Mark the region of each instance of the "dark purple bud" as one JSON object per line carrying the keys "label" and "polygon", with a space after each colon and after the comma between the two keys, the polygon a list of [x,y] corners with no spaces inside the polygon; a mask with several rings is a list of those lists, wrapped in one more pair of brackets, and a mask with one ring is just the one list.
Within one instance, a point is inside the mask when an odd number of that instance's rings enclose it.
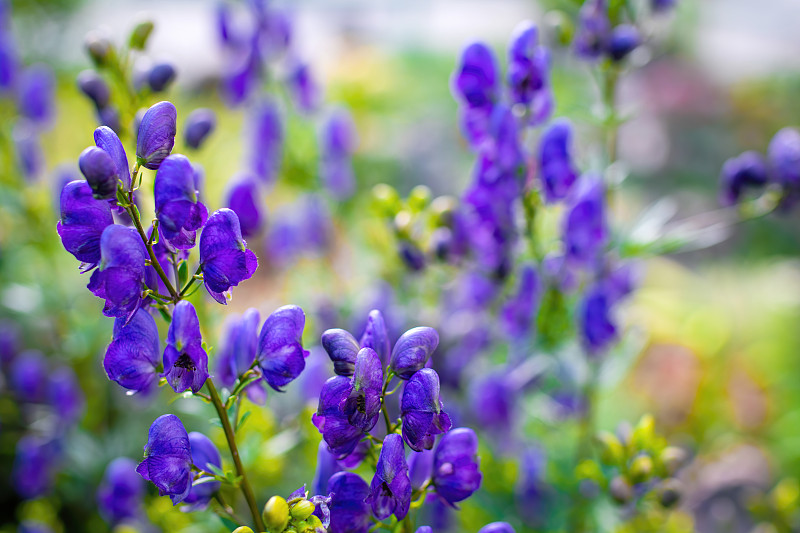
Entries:
{"label": "dark purple bud", "polygon": [[286,305],[273,312],[265,321],[260,332],[258,344],[257,360],[266,381],[275,391],[282,392],[282,388],[297,378],[305,367],[305,359],[310,353],[302,347],[302,336],[305,323],[305,314],[300,307],[293,305]]}
{"label": "dark purple bud", "polygon": [[582,342],[590,355],[598,355],[605,351],[618,338],[618,331],[613,311],[613,306],[616,300],[608,291],[606,285],[602,283],[597,283],[589,288],[579,304],[578,313],[578,318]]}
{"label": "dark purple bud", "polygon": [[122,132],[122,126],[120,120],[120,114],[118,108],[112,105],[110,105],[97,111],[96,115],[98,123],[109,128],[115,132]]}
{"label": "dark purple bud", "polygon": [[334,456],[329,450],[326,443],[323,440],[319,445],[317,459],[316,471],[312,485],[312,493],[320,495],[329,494],[329,481],[331,476],[343,470]]}
{"label": "dark purple bud", "polygon": [[505,522],[494,522],[486,525],[479,530],[478,533],[515,533],[514,528],[509,524]]}
{"label": "dark purple bud", "polygon": [[343,458],[349,455],[355,449],[363,434],[362,430],[350,424],[347,416],[343,413],[341,405],[346,401],[353,387],[349,378],[342,376],[334,376],[324,383],[321,393],[317,411],[312,417],[312,421],[322,434],[330,452],[338,458]]}
{"label": "dark purple bud", "polygon": [[161,163],[170,153],[174,145],[174,138],[176,134],[176,126],[177,112],[173,104],[166,101],[162,101],[151,106],[144,115],[138,129],[136,154],[138,163],[149,169],[158,169]]}
{"label": "dark purple bud", "polygon": [[172,414],[165,414],[156,419],[150,427],[147,443],[144,448],[145,454],[144,460],[137,466],[136,471],[143,479],[150,481],[158,488],[160,496],[169,495],[174,506],[184,500],[191,490],[192,478],[191,467],[193,463],[190,443],[188,435],[183,425],[178,417]]}
{"label": "dark purple bud", "polygon": [[453,77],[452,86],[456,97],[468,107],[475,108],[491,107],[497,99],[498,86],[497,79],[497,67],[494,55],[486,44],[478,42],[467,46],[462,53],[459,65]]}
{"label": "dark purple bud", "polygon": [[412,491],[411,483],[409,478],[402,436],[395,434],[390,434],[384,439],[375,473],[370,486],[370,494],[364,502],[371,505],[374,514],[380,521],[394,514],[398,520],[404,519],[409,510]]}
{"label": "dark purple bud", "polygon": [[137,463],[126,457],[118,457],[109,463],[107,467],[97,494],[97,503],[101,514],[111,526],[130,520],[135,520],[142,515],[142,503],[146,488],[142,479],[136,472]]}
{"label": "dark purple bud", "polygon": [[793,128],[784,128],[775,134],[770,143],[768,149],[768,155],[769,163],[773,173],[775,181],[788,191],[797,191],[800,187],[800,131]]}
{"label": "dark purple bud", "polygon": [[357,145],[357,140],[355,126],[348,111],[341,108],[332,112],[323,126],[320,142],[321,146],[320,175],[323,185],[338,199],[345,199],[353,193],[355,186],[351,157]]}
{"label": "dark purple bud", "polygon": [[42,64],[38,64],[25,69],[21,74],[17,82],[17,90],[20,113],[35,123],[39,124],[49,121],[52,117],[54,109],[55,78],[50,68]]}
{"label": "dark purple bud", "polygon": [[538,159],[545,196],[546,200],[551,203],[566,198],[577,178],[577,173],[572,161],[572,127],[568,119],[558,118],[545,131],[540,142]]}
{"label": "dark purple bud", "polygon": [[186,156],[174,154],[167,157],[161,162],[155,178],[154,185],[155,212],[160,224],[159,231],[172,247],[179,249],[192,249],[195,245],[196,231],[201,228],[208,218],[207,210],[204,204],[198,200],[199,193],[195,187],[196,180],[194,169]]}
{"label": "dark purple bud", "polygon": [[192,392],[197,393],[203,386],[208,376],[208,357],[202,346],[202,339],[196,310],[190,302],[183,300],[175,305],[167,336],[167,345],[163,355],[164,371],[163,375],[174,391],[179,393],[191,388]]}
{"label": "dark purple bud", "polygon": [[520,272],[520,277],[516,293],[512,294],[501,310],[502,323],[507,333],[511,338],[518,339],[524,338],[531,330],[535,321],[535,317],[541,293],[541,286],[535,266],[529,264],[523,266]]}
{"label": "dark purple bud", "polygon": [[85,399],[75,374],[70,367],[61,367],[52,372],[49,378],[48,391],[48,402],[52,407],[58,418],[58,423],[63,427],[71,425],[78,420],[83,413],[85,404]]}
{"label": "dark purple bud", "polygon": [[227,303],[225,294],[230,288],[251,277],[257,268],[258,261],[254,253],[246,248],[246,244],[242,237],[238,217],[232,210],[224,208],[216,211],[209,218],[201,234],[199,246],[200,254],[200,263],[203,268],[204,283],[211,296],[218,302],[224,305]]}
{"label": "dark purple bud", "polygon": [[611,34],[608,46],[608,55],[615,61],[621,61],[626,57],[641,44],[641,37],[638,29],[634,26],[627,24],[622,24],[615,27]]}
{"label": "dark purple bud", "polygon": [[529,21],[523,21],[518,25],[513,34],[509,53],[508,82],[513,102],[531,108],[530,123],[535,125],[543,122],[548,119],[553,109],[552,94],[549,85],[549,54],[547,49],[538,43],[538,33],[535,24]]}
{"label": "dark purple bud", "polygon": [[107,126],[99,126],[94,133],[94,138],[96,146],[109,154],[117,169],[116,174],[119,179],[121,179],[126,190],[130,189],[131,183],[130,172],[128,166],[127,156],[123,146],[118,136],[113,129]]}
{"label": "dark purple bud", "polygon": [[482,476],[479,469],[477,453],[478,445],[478,440],[473,430],[466,428],[456,428],[444,435],[439,442],[435,450],[433,482],[438,495],[451,505],[468,498],[480,487]]}
{"label": "dark purple bud", "polygon": [[418,490],[432,477],[434,453],[432,450],[423,450],[420,452],[415,452],[411,453],[407,460],[409,471],[409,475],[413,490]]}
{"label": "dark purple bud", "polygon": [[57,230],[65,249],[80,261],[87,264],[87,270],[92,268],[101,260],[100,241],[103,230],[114,222],[108,202],[96,200],[93,196],[90,186],[85,180],[75,180],[65,185],[60,196],[60,208],[61,218],[57,224]]}
{"label": "dark purple bud", "polygon": [[370,495],[370,487],[356,474],[348,472],[340,472],[331,477],[329,483],[329,490],[332,495],[330,506],[330,524],[328,529],[329,533],[366,533],[372,525],[370,507],[364,500]]}
{"label": "dark purple bud", "polygon": [[216,375],[224,386],[231,387],[239,376],[249,370],[255,359],[258,345],[258,324],[260,320],[260,316],[257,310],[250,308],[243,315],[228,317],[225,322],[221,345],[217,357]]}
{"label": "dark purple bud", "polygon": [[113,224],[104,229],[100,239],[101,259],[98,269],[93,272],[88,287],[94,295],[105,300],[103,311],[104,316],[130,319],[141,304],[145,273],[146,250],[142,241],[135,229]]}
{"label": "dark purple bud", "polygon": [[248,237],[257,234],[263,225],[264,219],[262,212],[264,208],[258,183],[254,177],[245,174],[237,177],[232,180],[228,188],[226,195],[226,205],[237,214],[243,236]]}
{"label": "dark purple bud", "polygon": [[579,15],[578,26],[574,40],[574,44],[577,54],[586,59],[595,59],[601,56],[607,49],[611,28],[608,16],[608,8],[605,0],[587,0],[580,9]]}
{"label": "dark purple bud", "polygon": [[40,403],[45,401],[48,381],[48,368],[47,361],[42,353],[34,350],[26,350],[18,355],[11,368],[10,381],[11,386],[19,402],[34,403]]}
{"label": "dark purple bud", "polygon": [[170,63],[159,63],[152,67],[147,74],[147,84],[152,92],[156,93],[164,91],[174,80],[176,76],[175,68]]}
{"label": "dark purple bud", "polygon": [[321,97],[321,92],[308,64],[300,62],[296,62],[291,69],[287,81],[295,105],[300,112],[305,113],[312,113],[318,108]]}
{"label": "dark purple bud", "polygon": [[34,435],[24,435],[17,443],[12,473],[12,482],[17,493],[25,499],[33,499],[44,495],[52,488],[62,454],[61,444],[55,440],[50,440]]}
{"label": "dark purple bud", "polygon": [[[221,457],[219,451],[209,438],[203,434],[198,432],[190,432],[188,436],[191,448],[191,452],[192,462],[195,467],[209,473],[213,473],[211,465],[220,469],[222,465]],[[184,503],[189,504],[188,510],[192,511],[205,509],[213,496],[218,491],[220,486],[220,482],[208,482],[191,487],[189,493],[184,500]]]}
{"label": "dark purple bud", "polygon": [[432,449],[436,435],[449,431],[452,425],[450,418],[442,409],[442,403],[439,397],[440,391],[440,383],[438,374],[432,368],[424,368],[413,374],[404,388],[401,404],[401,415],[403,419],[402,435],[409,447],[418,452]]}
{"label": "dark purple bud", "polygon": [[97,109],[103,109],[108,105],[110,98],[110,89],[104,78],[99,75],[95,70],[84,70],[77,76],[77,84],[79,89],[93,102]]}
{"label": "dark purple bud", "polygon": [[126,318],[116,318],[114,325],[113,339],[107,348],[103,364],[108,377],[123,387],[135,393],[141,392],[148,393],[157,379],[157,369],[160,353],[158,331],[155,321],[151,315],[144,309],[138,309],[126,325]]}
{"label": "dark purple bud", "polygon": [[404,264],[413,272],[418,272],[423,270],[426,265],[426,259],[424,254],[415,243],[405,240],[401,240],[399,244],[399,255]]}
{"label": "dark purple bud", "polygon": [[94,198],[99,200],[115,198],[116,194],[118,179],[114,163],[108,153],[101,149],[96,147],[89,147],[82,152],[79,158],[79,167],[83,175],[91,188]]}
{"label": "dark purple bud", "polygon": [[581,177],[574,195],[570,200],[563,224],[563,238],[566,260],[573,264],[591,267],[600,257],[607,243],[609,237],[605,213],[605,189],[600,175],[587,174]]}
{"label": "dark purple bud", "polygon": [[281,115],[275,102],[267,99],[262,101],[256,105],[251,114],[248,133],[249,145],[249,156],[250,168],[262,181],[269,184],[274,182],[280,169],[283,152],[284,133]]}
{"label": "dark purple bud", "polygon": [[746,190],[758,191],[764,188],[768,180],[768,172],[767,165],[763,156],[755,151],[749,151],[726,161],[723,165],[720,176],[720,203],[724,206],[732,206],[738,203]]}
{"label": "dark purple bud", "polygon": [[344,376],[352,376],[355,368],[356,359],[361,346],[350,333],[342,329],[328,329],[322,334],[321,343],[334,365],[334,371],[337,375]]}
{"label": "dark purple bud", "polygon": [[391,370],[402,379],[409,379],[416,372],[424,367],[428,359],[439,343],[438,333],[431,327],[417,327],[407,331],[397,340],[392,351],[390,363]]}
{"label": "dark purple bud", "polygon": [[374,309],[369,312],[364,332],[359,343],[361,347],[368,347],[373,349],[377,354],[383,364],[387,364],[391,354],[391,345],[386,325],[382,314],[378,309]]}
{"label": "dark purple bud", "polygon": [[198,149],[203,144],[205,140],[214,130],[216,126],[216,116],[213,110],[205,108],[197,108],[188,115],[184,128],[184,138],[185,144],[194,149]]}
{"label": "dark purple bud", "polygon": [[383,382],[383,373],[380,360],[372,348],[363,348],[358,352],[351,387],[346,399],[342,403],[342,411],[348,418],[349,423],[365,432],[369,432],[377,422],[382,405],[381,400],[381,393]]}

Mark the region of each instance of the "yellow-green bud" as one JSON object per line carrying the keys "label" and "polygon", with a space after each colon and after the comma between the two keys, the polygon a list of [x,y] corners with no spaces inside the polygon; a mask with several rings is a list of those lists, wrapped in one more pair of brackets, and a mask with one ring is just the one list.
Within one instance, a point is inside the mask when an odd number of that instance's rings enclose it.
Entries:
{"label": "yellow-green bud", "polygon": [[571,19],[563,11],[553,10],[545,14],[544,19],[544,24],[547,32],[551,37],[554,42],[562,46],[569,46],[573,39],[574,31],[574,25]]}
{"label": "yellow-green bud", "polygon": [[310,526],[315,530],[317,529],[315,528],[322,528],[323,524],[321,520],[315,515],[311,515],[306,519],[306,523]]}
{"label": "yellow-green bud", "polygon": [[424,185],[418,185],[410,191],[407,202],[410,209],[414,211],[419,212],[425,209],[431,201],[432,195],[431,189]]}
{"label": "yellow-green bud", "polygon": [[411,213],[407,210],[400,210],[394,218],[394,227],[397,234],[402,237],[409,238],[411,235],[413,218]]}
{"label": "yellow-green bud", "polygon": [[451,216],[458,206],[458,201],[453,197],[448,195],[436,197],[430,204],[430,210],[433,216],[441,223],[448,223]]}
{"label": "yellow-green bud", "polygon": [[685,461],[687,455],[685,451],[681,448],[670,446],[663,449],[659,456],[659,460],[667,474],[671,475],[675,473]]}
{"label": "yellow-green bud", "polygon": [[650,448],[653,444],[655,440],[655,420],[653,416],[649,414],[645,414],[641,418],[633,430],[632,439],[632,445],[636,451]]}
{"label": "yellow-green bud", "polygon": [[401,207],[400,197],[397,191],[389,185],[385,184],[378,184],[372,188],[372,195],[375,206],[380,210],[383,216],[394,216]]}
{"label": "yellow-green bud", "polygon": [[647,480],[652,473],[653,467],[653,462],[650,456],[644,455],[640,455],[635,458],[630,465],[629,472],[631,479],[634,483],[640,483]]}
{"label": "yellow-green bud", "polygon": [[148,19],[137,24],[132,31],[129,41],[129,44],[132,49],[143,50],[146,46],[148,40],[154,28],[154,23]]}
{"label": "yellow-green bud", "polygon": [[303,499],[291,507],[290,514],[294,520],[304,520],[311,516],[315,509],[315,505],[308,500]]}
{"label": "yellow-green bud", "polygon": [[617,476],[610,481],[609,488],[609,493],[615,501],[621,504],[629,502],[634,496],[632,487],[625,478],[621,476]]}
{"label": "yellow-green bud", "polygon": [[233,531],[232,533],[254,533],[252,529],[249,527],[245,526],[241,526],[234,530]]}
{"label": "yellow-green bud", "polygon": [[110,39],[104,33],[97,31],[90,31],[85,38],[84,45],[87,52],[94,64],[98,67],[103,67],[107,65],[112,55],[113,48]]}
{"label": "yellow-green bud", "polygon": [[608,465],[620,465],[624,459],[624,449],[618,438],[613,434],[604,430],[596,436],[601,448],[601,461]]}
{"label": "yellow-green bud", "polygon": [[279,533],[284,531],[289,521],[289,508],[285,499],[279,496],[272,496],[265,505],[262,515],[263,520],[267,529],[271,533]]}

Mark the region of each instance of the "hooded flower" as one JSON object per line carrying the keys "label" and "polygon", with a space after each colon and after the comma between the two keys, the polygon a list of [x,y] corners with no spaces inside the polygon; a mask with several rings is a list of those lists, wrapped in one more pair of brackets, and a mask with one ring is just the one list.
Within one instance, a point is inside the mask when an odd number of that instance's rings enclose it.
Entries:
{"label": "hooded flower", "polygon": [[78,87],[94,104],[98,110],[105,108],[109,103],[111,91],[106,81],[95,71],[90,68],[79,73],[76,80]]}
{"label": "hooded flower", "polygon": [[600,257],[608,239],[608,231],[605,213],[605,190],[601,177],[596,175],[587,174],[582,176],[575,194],[569,203],[563,224],[563,238],[566,258],[570,263],[587,267],[595,266]]}
{"label": "hooded flower", "polygon": [[378,309],[374,309],[369,312],[365,328],[359,343],[362,348],[372,348],[376,353],[383,364],[387,364],[391,354],[391,345],[385,321],[381,312]]}
{"label": "hooded flower", "polygon": [[340,472],[331,477],[329,483],[329,490],[332,495],[330,506],[330,524],[328,529],[329,533],[366,533],[372,524],[370,511],[370,507],[364,500],[370,495],[370,487],[356,474],[348,472]]}
{"label": "hooded flower", "polygon": [[474,431],[468,428],[456,428],[444,435],[439,442],[435,450],[433,481],[437,494],[447,502],[452,505],[469,497],[480,487],[482,476],[479,469],[477,453],[478,441]]}
{"label": "hooded flower", "polygon": [[23,436],[17,443],[12,473],[12,483],[17,493],[25,499],[33,499],[44,495],[52,488],[59,463],[62,456],[62,446],[56,439],[48,439],[31,434]]}
{"label": "hooded flower", "polygon": [[352,376],[354,371],[357,356],[360,349],[360,345],[350,333],[342,329],[337,328],[327,330],[322,334],[321,343],[334,365],[334,370],[337,375],[344,376]]}
{"label": "hooded flower", "polygon": [[483,376],[476,381],[471,389],[470,399],[471,407],[476,418],[483,428],[489,429],[491,434],[497,435],[501,442],[508,436],[514,419],[515,399],[515,392],[506,373],[497,372]]}
{"label": "hooded flower", "polygon": [[460,111],[460,121],[463,134],[473,148],[479,147],[488,134],[489,122],[495,103],[498,97],[499,89],[496,61],[492,52],[485,43],[473,43],[465,48],[462,54],[459,66],[453,76],[451,85],[456,97],[462,104]]}
{"label": "hooded flower", "polygon": [[107,126],[101,126],[94,130],[94,138],[96,146],[104,151],[110,156],[116,167],[116,176],[122,181],[123,185],[126,190],[130,189],[131,183],[130,171],[128,167],[127,156],[123,146],[119,138],[113,129]]}
{"label": "hooded flower", "polygon": [[174,145],[174,138],[176,134],[176,126],[177,112],[173,104],[166,101],[162,101],[151,106],[144,115],[138,129],[136,154],[138,163],[147,168],[153,170],[158,169],[162,162],[170,153]]}
{"label": "hooded flower", "polygon": [[[191,448],[192,463],[199,469],[210,473],[213,470],[207,465],[212,465],[218,468],[222,466],[221,456],[218,450],[208,437],[198,432],[190,432],[188,437]],[[192,486],[183,503],[189,504],[189,510],[201,510],[206,508],[210,500],[220,487],[220,482],[210,482]]]}
{"label": "hooded flower", "polygon": [[194,149],[198,149],[203,144],[205,140],[214,130],[216,126],[216,116],[213,110],[205,108],[200,108],[193,110],[188,116],[184,128],[184,141],[186,145]]}
{"label": "hooded flower", "polygon": [[350,424],[366,432],[370,431],[377,422],[381,407],[381,393],[383,382],[383,373],[380,360],[374,350],[370,348],[362,348],[358,353],[350,390],[342,405],[342,411],[348,418]]}
{"label": "hooded flower", "polygon": [[138,309],[128,323],[124,318],[116,318],[114,325],[113,339],[107,348],[103,363],[106,372],[109,378],[128,390],[135,392],[148,392],[157,378],[157,367],[159,363],[159,343],[158,330],[154,319],[145,309]]}
{"label": "hooded flower", "polygon": [[328,449],[328,447],[323,440],[319,445],[318,450],[316,470],[312,486],[312,493],[320,495],[329,493],[329,481],[332,476],[342,470],[336,458]]}
{"label": "hooded flower", "polygon": [[391,370],[402,379],[408,379],[417,371],[423,368],[432,353],[438,345],[439,340],[438,333],[431,327],[417,327],[407,331],[397,340],[392,351],[390,363]]}
{"label": "hooded flower", "polygon": [[196,231],[201,228],[207,219],[208,215],[205,205],[198,200],[199,192],[196,188],[196,181],[195,172],[189,160],[184,156],[175,154],[167,157],[161,162],[155,178],[154,186],[155,212],[160,224],[159,228],[160,234],[174,247],[180,249],[192,249],[195,244]]}
{"label": "hooded flower", "polygon": [[417,490],[421,488],[432,476],[434,454],[432,450],[422,450],[424,451],[411,453],[407,460],[409,471],[409,476],[413,489]]}
{"label": "hooded flower", "polygon": [[552,92],[549,85],[549,54],[546,48],[538,44],[538,32],[536,26],[530,21],[522,21],[514,31],[509,52],[508,80],[513,102],[532,108],[529,121],[533,125],[539,124],[548,119],[553,109]]}
{"label": "hooded flower", "polygon": [[85,404],[85,399],[75,374],[71,368],[66,366],[55,369],[50,375],[48,382],[48,402],[57,415],[59,424],[62,428],[67,427],[77,421],[83,412]]}
{"label": "hooded flower", "polygon": [[259,336],[258,345],[257,360],[266,381],[275,391],[282,392],[282,388],[297,378],[305,366],[305,359],[310,353],[302,347],[302,335],[305,323],[305,314],[300,307],[292,305],[286,305],[273,312],[266,320],[263,325]]}
{"label": "hooded flower", "polygon": [[344,109],[336,109],[328,118],[323,127],[320,143],[321,154],[320,175],[323,185],[338,199],[344,199],[352,195],[355,185],[351,157],[356,148],[357,142],[355,127],[349,112]]}
{"label": "hooded flower", "polygon": [[312,421],[322,435],[331,453],[341,460],[354,451],[364,433],[361,429],[350,424],[348,416],[343,412],[342,405],[348,398],[353,387],[350,379],[343,376],[335,376],[327,380],[321,390],[317,412],[312,417]]}
{"label": "hooded flower", "polygon": [[629,24],[620,24],[613,29],[610,36],[608,46],[608,55],[615,61],[621,61],[637,48],[641,42],[641,36],[638,29],[634,26]]}
{"label": "hooded flower", "polygon": [[142,503],[146,488],[142,479],[136,472],[137,463],[126,457],[118,457],[109,463],[105,471],[102,482],[97,493],[97,503],[101,514],[112,527],[128,520],[135,520],[142,515]]}
{"label": "hooded flower", "polygon": [[106,300],[103,310],[105,316],[130,319],[141,304],[145,273],[146,249],[135,229],[113,224],[104,229],[100,239],[101,259],[98,269],[93,272],[87,288],[96,296]]}
{"label": "hooded flower", "polygon": [[321,92],[308,64],[303,62],[296,61],[290,71],[287,81],[296,108],[303,113],[312,113],[318,108],[320,100]]}
{"label": "hooded flower", "polygon": [[208,357],[202,346],[202,339],[197,314],[193,305],[186,300],[182,300],[175,305],[167,337],[167,345],[164,351],[164,375],[175,392],[182,392],[190,388],[195,393],[201,389],[208,377]]}
{"label": "hooded flower", "polygon": [[52,117],[54,110],[55,77],[51,69],[43,64],[36,64],[22,71],[17,81],[18,107],[21,114],[32,121],[39,124],[48,122]]}
{"label": "hooded flower", "polygon": [[529,264],[523,266],[520,272],[520,277],[516,294],[512,295],[503,307],[501,313],[502,323],[508,335],[514,339],[524,338],[531,330],[534,324],[536,311],[541,293],[541,286],[536,268]]}
{"label": "hooded flower", "polygon": [[725,206],[732,206],[738,203],[747,190],[761,191],[766,185],[768,180],[768,168],[763,156],[755,151],[749,151],[726,161],[723,165],[720,176],[720,203]]}
{"label": "hooded flower", "polygon": [[67,183],[61,191],[60,200],[60,206],[61,218],[57,224],[57,230],[64,246],[67,251],[80,261],[87,264],[87,269],[93,268],[101,259],[100,242],[101,234],[105,228],[114,223],[109,203],[94,199],[90,186],[86,181],[77,180]]}
{"label": "hooded flower", "polygon": [[606,0],[587,0],[580,9],[577,29],[574,40],[574,44],[577,54],[585,59],[597,59],[607,50],[609,37],[611,29]]}
{"label": "hooded flower", "polygon": [[150,427],[147,443],[144,448],[145,454],[144,460],[137,466],[136,471],[142,478],[153,483],[158,488],[160,496],[169,495],[174,505],[184,500],[187,496],[191,488],[192,481],[191,467],[193,463],[190,443],[188,435],[183,425],[177,416],[170,414],[165,414],[156,419]]}
{"label": "hooded flower", "polygon": [[549,125],[545,131],[540,142],[538,159],[546,200],[551,203],[566,198],[577,178],[577,172],[572,163],[572,126],[567,119],[559,118]]}
{"label": "hooded flower", "polygon": [[401,521],[407,515],[410,504],[412,489],[405,458],[403,438],[396,434],[390,434],[384,439],[376,469],[376,473],[371,482],[370,493],[365,502],[371,505],[374,515],[380,520],[386,519],[393,514]]}
{"label": "hooded flower", "polygon": [[27,403],[37,403],[44,402],[47,392],[48,367],[46,358],[41,352],[34,350],[26,350],[18,355],[14,361],[10,373],[10,384],[18,400]]}
{"label": "hooded flower", "polygon": [[251,277],[258,266],[258,261],[254,253],[246,248],[246,244],[242,237],[238,218],[232,210],[224,208],[216,211],[209,218],[201,234],[199,246],[200,252],[200,263],[203,269],[204,282],[208,291],[215,300],[223,304],[227,303],[224,293],[241,282]]}
{"label": "hooded flower", "polygon": [[94,198],[99,200],[104,199],[110,199],[116,197],[117,183],[116,167],[110,156],[106,152],[99,148],[95,147],[89,147],[84,150],[79,157],[79,166],[81,171],[91,188]]}
{"label": "hooded flower", "polygon": [[[231,388],[239,377],[251,368],[256,356],[258,345],[258,324],[260,320],[260,316],[257,310],[250,308],[242,316],[230,317],[226,320],[220,349],[216,361],[216,375],[224,386]],[[266,400],[266,391],[263,389],[263,377],[244,388],[250,400],[262,406]]]}
{"label": "hooded flower", "polygon": [[784,128],[775,134],[768,147],[768,158],[774,181],[781,185],[787,197],[786,201],[793,204],[800,196],[800,131],[793,128]]}
{"label": "hooded flower", "polygon": [[284,137],[284,133],[281,115],[276,104],[271,100],[264,100],[256,105],[251,115],[248,134],[249,142],[249,152],[250,170],[264,182],[270,184],[274,182],[281,165]]}
{"label": "hooded flower", "polygon": [[449,417],[442,409],[442,403],[439,398],[440,388],[439,376],[433,369],[423,368],[412,375],[404,388],[401,404],[401,415],[403,420],[402,435],[409,447],[418,452],[433,447],[435,435],[446,432],[451,428],[452,424]]}
{"label": "hooded flower", "polygon": [[246,174],[237,177],[232,180],[227,190],[225,205],[235,212],[239,219],[242,235],[248,237],[257,234],[264,222],[264,217],[262,213],[263,208],[259,186],[255,178]]}

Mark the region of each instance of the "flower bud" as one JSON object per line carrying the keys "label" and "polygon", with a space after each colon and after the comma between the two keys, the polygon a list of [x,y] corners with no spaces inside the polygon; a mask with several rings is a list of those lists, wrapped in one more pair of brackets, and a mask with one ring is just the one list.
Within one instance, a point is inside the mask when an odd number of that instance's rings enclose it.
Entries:
{"label": "flower bud", "polygon": [[572,41],[575,29],[571,19],[563,11],[557,10],[552,10],[545,14],[544,19],[544,23],[547,33],[551,38],[552,42],[564,46],[568,46]]}
{"label": "flower bud", "polygon": [[430,205],[430,210],[433,216],[442,224],[447,224],[450,220],[452,213],[458,208],[458,202],[453,196],[445,195],[434,198]]}
{"label": "flower bud", "polygon": [[191,112],[187,118],[184,128],[184,140],[187,145],[194,149],[198,149],[206,138],[214,129],[216,125],[216,117],[212,109],[200,108]]}
{"label": "flower bud", "polygon": [[392,186],[382,183],[373,187],[372,192],[373,200],[376,206],[381,212],[382,215],[389,217],[389,216],[394,217],[400,208],[400,197],[396,190]]}
{"label": "flower bud", "polygon": [[140,164],[149,169],[153,170],[158,169],[162,162],[170,153],[174,145],[174,139],[176,132],[176,124],[177,112],[173,104],[166,101],[162,101],[151,106],[144,115],[138,128],[136,156]]}
{"label": "flower bud", "polygon": [[602,432],[596,437],[601,446],[601,458],[602,462],[608,465],[620,465],[624,459],[624,450],[622,445],[615,435],[609,432]]}
{"label": "flower bud", "polygon": [[246,526],[242,526],[232,531],[232,533],[254,533],[252,529]]}
{"label": "flower bud", "polygon": [[129,40],[129,44],[132,49],[143,50],[146,46],[148,40],[154,28],[154,23],[148,19],[137,24],[132,31]]}
{"label": "flower bud", "polygon": [[640,455],[632,461],[629,470],[631,480],[635,483],[639,483],[647,480],[651,476],[653,469],[653,461],[648,455]]}
{"label": "flower bud", "polygon": [[393,223],[394,229],[398,236],[406,238],[410,237],[413,225],[413,218],[411,212],[407,210],[401,210],[395,215]]}
{"label": "flower bud", "polygon": [[288,505],[285,499],[277,495],[270,498],[264,507],[262,516],[265,526],[270,533],[280,533],[285,529],[289,521],[289,510]]}
{"label": "flower bud", "polygon": [[305,521],[307,525],[311,528],[311,531],[316,531],[320,528],[325,528],[320,518],[315,515],[310,515]]}
{"label": "flower bud", "polygon": [[82,152],[79,158],[79,166],[82,173],[91,187],[94,199],[109,199],[114,197],[116,193],[117,183],[117,176],[115,164],[107,152],[97,147],[89,147]]}
{"label": "flower bud", "polygon": [[306,520],[310,516],[311,516],[315,509],[315,505],[311,502],[309,500],[303,499],[293,505],[290,511],[291,516],[295,520]]}
{"label": "flower bud", "polygon": [[411,210],[417,212],[422,211],[431,202],[432,194],[431,189],[424,185],[418,185],[411,190],[408,197],[408,205]]}
{"label": "flower bud", "polygon": [[609,40],[608,53],[612,60],[616,61],[620,61],[629,55],[632,51],[638,47],[641,42],[641,37],[639,32],[636,27],[628,24],[621,24],[613,29]]}
{"label": "flower bud", "polygon": [[110,96],[110,88],[103,78],[97,74],[94,70],[84,70],[77,76],[77,84],[79,88],[95,105],[99,109],[105,108],[108,105]]}
{"label": "flower bud", "polygon": [[431,327],[416,327],[405,332],[395,344],[392,352],[390,365],[395,374],[402,378],[407,380],[417,371],[424,367],[428,359],[439,343],[438,333]]}
{"label": "flower bud", "polygon": [[152,92],[156,93],[164,91],[172,82],[175,78],[176,74],[175,68],[170,63],[159,63],[152,67],[147,74],[147,84]]}
{"label": "flower bud", "polygon": [[668,508],[674,507],[680,501],[682,490],[682,484],[676,479],[670,478],[663,481],[658,488],[658,492],[659,502],[663,507]]}
{"label": "flower bud", "polygon": [[659,460],[663,466],[666,472],[670,475],[674,474],[684,463],[688,457],[686,451],[681,448],[673,446],[668,446],[659,454]]}
{"label": "flower bud", "polygon": [[112,46],[109,38],[103,33],[96,31],[87,33],[84,43],[85,49],[96,66],[101,67],[106,66],[112,56],[113,52]]}
{"label": "flower bud", "polygon": [[616,502],[622,504],[629,502],[634,496],[632,487],[626,479],[621,476],[617,476],[609,483],[609,493]]}

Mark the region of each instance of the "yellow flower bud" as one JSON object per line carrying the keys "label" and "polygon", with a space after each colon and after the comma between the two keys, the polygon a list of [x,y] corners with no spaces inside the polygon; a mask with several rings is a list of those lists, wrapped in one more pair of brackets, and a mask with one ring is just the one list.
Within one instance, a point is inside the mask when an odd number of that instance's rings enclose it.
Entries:
{"label": "yellow flower bud", "polygon": [[279,496],[272,496],[265,505],[262,515],[267,530],[271,533],[280,533],[285,529],[289,521],[289,508],[285,499]]}
{"label": "yellow flower bud", "polygon": [[304,520],[311,516],[315,509],[315,505],[308,500],[303,499],[295,504],[291,509],[290,512],[291,515],[294,520]]}

